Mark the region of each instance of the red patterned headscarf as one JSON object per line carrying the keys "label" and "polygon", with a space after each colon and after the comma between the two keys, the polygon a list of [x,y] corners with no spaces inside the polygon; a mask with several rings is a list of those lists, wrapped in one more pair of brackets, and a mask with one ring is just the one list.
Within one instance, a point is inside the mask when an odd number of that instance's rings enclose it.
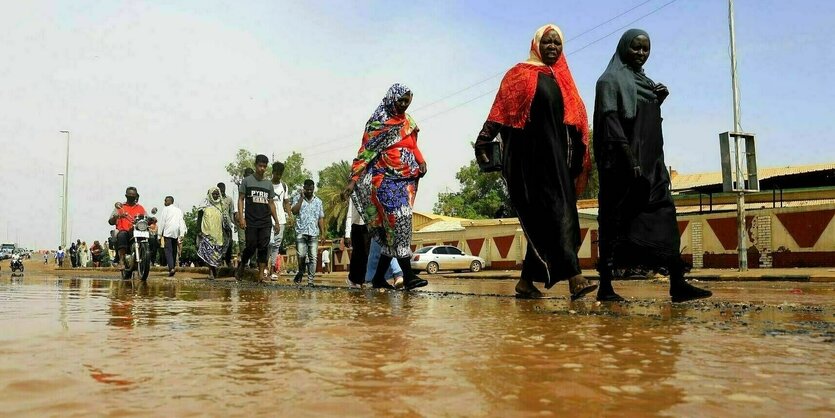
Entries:
{"label": "red patterned headscarf", "polygon": [[589,126],[586,110],[569,69],[564,52],[554,65],[548,66],[542,62],[540,54],[540,42],[543,36],[552,30],[557,32],[564,45],[564,36],[557,25],[549,24],[538,29],[531,42],[529,59],[512,67],[504,76],[487,120],[520,129],[524,128],[530,117],[530,111],[536,88],[539,73],[549,74],[555,79],[561,91],[564,105],[564,123],[575,127],[582,135],[582,141],[585,146],[585,154],[583,160],[583,171],[576,181],[575,190],[578,195],[586,188],[591,167],[589,144]]}

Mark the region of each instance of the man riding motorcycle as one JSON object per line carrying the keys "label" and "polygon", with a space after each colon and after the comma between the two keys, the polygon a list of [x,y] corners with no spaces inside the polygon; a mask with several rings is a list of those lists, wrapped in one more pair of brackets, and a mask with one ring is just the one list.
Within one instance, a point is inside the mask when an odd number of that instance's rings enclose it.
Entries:
{"label": "man riding motorcycle", "polygon": [[133,237],[133,231],[134,223],[137,217],[145,215],[145,209],[138,203],[139,197],[137,189],[131,186],[127,188],[125,193],[126,203],[117,202],[109,220],[109,224],[115,226],[118,232],[116,237],[119,263],[123,270],[125,267],[125,255],[130,246],[130,242]]}

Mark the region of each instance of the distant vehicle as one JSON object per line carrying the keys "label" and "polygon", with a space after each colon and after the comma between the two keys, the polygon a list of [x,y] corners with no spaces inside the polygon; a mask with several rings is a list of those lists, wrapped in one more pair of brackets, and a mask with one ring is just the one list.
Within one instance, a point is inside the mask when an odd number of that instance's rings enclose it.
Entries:
{"label": "distant vehicle", "polygon": [[4,243],[0,245],[0,252],[6,252],[10,254],[14,253],[16,249],[17,248],[15,243]]}
{"label": "distant vehicle", "polygon": [[451,246],[429,246],[418,249],[413,256],[411,260],[411,268],[416,271],[424,270],[430,274],[434,274],[441,270],[458,270],[462,271],[467,270],[474,272],[480,271],[486,263],[484,259],[476,256],[467,255],[458,248]]}

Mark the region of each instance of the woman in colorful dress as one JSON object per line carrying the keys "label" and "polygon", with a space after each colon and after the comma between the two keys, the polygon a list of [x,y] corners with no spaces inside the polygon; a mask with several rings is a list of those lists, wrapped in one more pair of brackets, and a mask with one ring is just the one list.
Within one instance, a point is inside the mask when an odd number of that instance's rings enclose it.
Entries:
{"label": "woman in colorful dress", "polygon": [[490,163],[489,158],[480,146],[493,141],[500,133],[503,152],[502,175],[507,184],[512,204],[516,210],[528,243],[520,279],[515,288],[518,298],[539,298],[544,295],[532,283],[543,282],[546,289],[563,280],[568,280],[571,299],[577,299],[597,288],[582,276],[577,253],[581,243],[576,197],[585,187],[590,169],[588,121],[586,111],[568,67],[563,51],[563,34],[557,26],[550,24],[537,29],[530,46],[528,61],[513,66],[504,77],[487,119],[476,141],[476,158],[482,163]]}
{"label": "woman in colorful dress", "polygon": [[343,193],[343,199],[351,196],[367,225],[369,232],[381,247],[382,253],[372,283],[373,288],[394,289],[383,277],[392,259],[396,259],[405,275],[404,289],[408,290],[427,285],[427,281],[416,277],[410,267],[412,226],[412,211],[419,178],[426,174],[426,163],[417,145],[418,126],[406,112],[412,100],[412,92],[403,84],[393,84],[366,124],[362,143],[357,156],[353,161],[351,178]]}
{"label": "woman in colorful dress", "polygon": [[614,268],[640,267],[653,269],[666,268],[670,271],[670,292],[673,302],[680,302],[712,296],[712,292],[689,285],[684,279],[685,265],[680,255],[680,237],[676,217],[676,209],[670,193],[670,179],[664,159],[662,128],[661,105],[669,94],[667,87],[650,79],[644,72],[643,67],[650,54],[650,41],[647,32],[637,29],[631,29],[622,35],[615,52],[606,69],[597,82],[594,118],[594,151],[599,173],[599,238],[600,258],[598,268],[601,279],[597,299],[601,301],[620,301],[624,299],[614,292],[611,282]]}
{"label": "woman in colorful dress", "polygon": [[198,212],[198,218],[197,223],[200,227],[198,234],[198,256],[208,265],[210,272],[210,279],[214,279],[217,275],[217,268],[221,263],[226,252],[227,246],[232,243],[226,240],[224,232],[231,225],[231,221],[228,217],[227,212],[223,204],[220,189],[216,187],[211,187],[208,192],[206,200]]}

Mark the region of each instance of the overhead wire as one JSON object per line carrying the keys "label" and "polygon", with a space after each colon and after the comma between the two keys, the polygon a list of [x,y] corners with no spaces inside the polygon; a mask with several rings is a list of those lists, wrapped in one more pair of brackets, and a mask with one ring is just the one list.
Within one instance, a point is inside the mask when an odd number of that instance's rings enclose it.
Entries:
{"label": "overhead wire", "polygon": [[[566,53],[567,56],[577,53],[615,34],[677,2],[678,0],[671,0],[644,14],[622,26],[592,41],[573,51]],[[442,102],[495,78],[505,73],[502,71],[484,79],[478,81],[466,87],[411,111],[413,113],[430,107],[435,104]],[[437,112],[428,116],[419,119],[424,122],[435,118],[471,103],[488,95],[495,93],[498,89],[498,87],[488,91]],[[580,34],[568,39],[568,41],[574,40],[619,18],[640,7],[654,0],[646,0],[641,3],[613,17],[608,20],[582,32]],[[326,150],[307,154],[307,157],[321,155],[351,147],[357,147],[359,146],[355,143],[336,146]],[[357,133],[351,133],[318,143],[311,144],[307,148],[316,148],[325,145],[330,145],[334,142],[345,138],[357,136]]]}

